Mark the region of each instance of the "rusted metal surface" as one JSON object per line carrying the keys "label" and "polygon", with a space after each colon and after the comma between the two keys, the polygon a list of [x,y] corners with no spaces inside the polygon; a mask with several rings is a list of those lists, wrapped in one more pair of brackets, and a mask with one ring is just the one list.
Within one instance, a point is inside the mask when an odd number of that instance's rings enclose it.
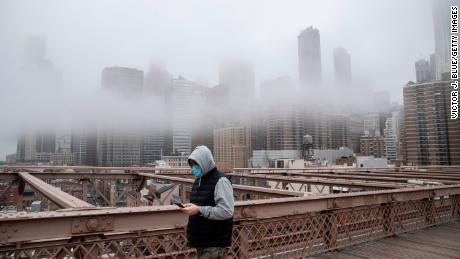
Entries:
{"label": "rusted metal surface", "polygon": [[[277,190],[268,188],[253,186],[249,186],[233,184],[233,188],[235,192],[253,193],[254,194],[267,195],[270,197],[289,197],[304,196],[303,192],[290,191],[284,190]],[[139,175],[156,179],[163,180],[175,183],[192,185],[194,181],[193,179],[182,178],[170,176],[154,174],[146,173],[139,173]]]}
{"label": "rusted metal surface", "polygon": [[434,174],[430,172],[409,172],[405,173],[386,171],[372,171],[368,169],[366,171],[362,171],[353,169],[333,169],[314,171],[307,169],[279,169],[265,168],[261,169],[257,168],[241,168],[239,169],[234,169],[234,174],[276,174],[288,176],[296,176],[294,175],[302,176],[349,179],[374,180],[376,181],[381,180],[389,180],[395,182],[400,180],[417,179],[426,179],[435,180],[446,183],[460,183],[460,170],[455,174]]}
{"label": "rusted metal surface", "polygon": [[228,175],[232,176],[253,179],[265,180],[280,181],[285,181],[294,183],[315,184],[327,185],[332,186],[353,187],[362,188],[370,190],[388,189],[392,189],[406,187],[407,185],[395,183],[383,183],[368,181],[361,181],[359,180],[349,181],[342,179],[330,179],[312,178],[290,177],[276,176],[270,175],[266,175],[240,174],[234,173]]}
{"label": "rusted metal surface", "polygon": [[[446,187],[427,188],[356,193],[343,195],[329,195],[332,197],[306,197],[237,202],[236,207],[233,243],[230,253],[234,258],[250,258],[263,256],[286,257],[302,257],[427,227],[451,221],[459,218],[460,196],[460,186],[444,186]],[[65,256],[75,256],[72,251],[84,250],[84,244],[94,248],[98,257],[119,252],[124,256],[142,256],[177,255],[193,255],[193,251],[187,248],[184,244],[186,217],[176,206],[98,209],[81,211],[58,211],[54,212],[7,214],[0,217],[0,251],[5,254],[17,252],[23,252],[29,256],[42,253],[53,254],[53,251],[64,251]],[[94,235],[103,235],[103,238],[75,243],[70,240],[78,235],[81,240]],[[60,237],[61,243],[49,246],[29,242],[47,239],[57,243]],[[172,233],[158,235],[158,231],[168,230]]]}
{"label": "rusted metal surface", "polygon": [[[299,258],[318,255],[326,252],[458,220],[460,216],[460,185],[452,182],[447,185],[431,187],[415,186],[409,187],[393,182],[362,181],[354,178],[343,179],[341,174],[321,179],[317,175],[333,175],[332,171],[310,172],[322,182],[314,183],[332,186],[353,186],[365,184],[365,187],[374,191],[309,196],[301,197],[305,193],[246,185],[234,185],[235,193],[250,193],[267,199],[237,201],[235,205],[233,241],[229,253],[230,258]],[[21,212],[0,214],[0,258],[193,258],[197,257],[195,250],[187,247],[185,231],[187,216],[175,205],[113,208],[72,208],[55,211],[32,213]],[[190,174],[189,169],[182,171],[157,171],[150,169],[146,171],[141,168],[123,168],[123,173],[114,173],[113,169],[89,167],[72,167],[75,172],[68,173],[64,172],[68,167],[45,167],[48,173],[17,173],[22,167],[7,168],[8,173],[1,173],[0,177],[13,175],[20,180],[25,177],[45,191],[54,190],[50,185],[39,186],[39,175],[58,179],[72,175],[86,174],[73,184],[80,188],[80,192],[89,194],[97,182],[123,179],[129,181],[117,196],[106,198],[108,202],[115,201],[129,194],[129,188],[137,190],[143,186],[147,177],[178,184],[180,196],[187,197],[187,189],[194,181],[184,176]],[[257,177],[269,176],[263,180],[278,181],[284,188],[304,180],[311,181],[308,175],[265,175],[251,175]],[[408,168],[373,171],[374,174],[412,174],[427,175],[431,173],[419,170],[406,173],[397,170],[411,170]],[[398,248],[394,243],[384,243],[388,249]],[[425,169],[428,171],[445,170],[441,167]],[[364,171],[355,171],[357,177],[363,177]],[[248,184],[254,184],[256,179],[249,176]],[[453,256],[452,250],[440,255]],[[432,176],[444,176],[444,173],[433,173]],[[452,178],[458,177],[452,172]],[[109,176],[117,177],[111,180]],[[49,198],[56,194],[52,192]]]}
{"label": "rusted metal surface", "polygon": [[[97,172],[41,172],[27,172],[30,174],[38,178],[44,180],[61,179],[65,179],[84,180],[82,179],[91,180],[99,179],[102,180],[136,180],[141,178],[137,174],[133,173],[129,173]],[[17,173],[4,173],[0,175],[0,179],[5,180],[15,180],[19,177]]]}
{"label": "rusted metal surface", "polygon": [[428,174],[412,175],[406,174],[402,175],[398,175],[385,173],[381,174],[369,173],[363,173],[349,172],[345,173],[341,172],[321,173],[316,173],[294,172],[290,171],[284,172],[275,172],[265,173],[258,170],[257,173],[250,173],[253,171],[249,170],[248,171],[235,173],[228,175],[239,175],[243,174],[264,175],[269,174],[267,175],[290,176],[300,176],[312,178],[312,177],[321,178],[352,180],[374,181],[379,182],[402,183],[407,183],[407,180],[412,179],[435,181],[446,184],[456,184],[460,183],[460,176],[453,177],[426,175]]}
{"label": "rusted metal surface", "polygon": [[67,193],[62,191],[55,187],[50,185],[28,173],[22,172],[23,173],[18,173],[21,178],[28,184],[43,195],[55,203],[62,208],[90,208],[94,206],[71,195]]}

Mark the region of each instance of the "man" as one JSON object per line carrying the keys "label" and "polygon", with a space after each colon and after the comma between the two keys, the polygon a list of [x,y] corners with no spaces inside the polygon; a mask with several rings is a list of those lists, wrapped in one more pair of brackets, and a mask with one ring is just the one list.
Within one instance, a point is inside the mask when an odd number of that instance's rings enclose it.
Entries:
{"label": "man", "polygon": [[222,172],[217,170],[211,151],[205,146],[197,146],[188,158],[188,162],[196,179],[192,187],[190,198],[190,203],[184,205],[183,212],[189,214],[189,221],[187,227],[187,233],[188,245],[197,249],[198,258],[226,258],[227,253],[231,243],[233,223],[234,204],[233,189],[231,183]]}

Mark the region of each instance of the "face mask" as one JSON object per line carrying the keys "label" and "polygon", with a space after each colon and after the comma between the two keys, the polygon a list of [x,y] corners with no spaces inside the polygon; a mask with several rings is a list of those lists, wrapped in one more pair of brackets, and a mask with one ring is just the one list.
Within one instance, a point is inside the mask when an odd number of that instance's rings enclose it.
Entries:
{"label": "face mask", "polygon": [[200,177],[202,176],[202,172],[200,168],[197,166],[193,166],[192,168],[192,172],[195,176],[196,177]]}

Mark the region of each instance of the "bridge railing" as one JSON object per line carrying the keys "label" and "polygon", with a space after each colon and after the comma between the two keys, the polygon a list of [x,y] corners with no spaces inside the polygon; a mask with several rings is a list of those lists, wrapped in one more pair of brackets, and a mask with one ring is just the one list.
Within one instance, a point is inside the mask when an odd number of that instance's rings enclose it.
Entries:
{"label": "bridge railing", "polygon": [[[339,248],[420,229],[460,219],[460,184],[447,186],[406,188],[320,196],[278,198],[237,202],[235,207],[233,241],[228,255],[234,258],[257,258],[263,257],[278,258],[296,258],[321,253]],[[195,250],[187,247],[185,229],[187,217],[174,206],[152,206],[154,207],[76,209],[34,213],[18,213],[0,214],[0,258],[7,258],[159,258],[194,258],[196,254]]]}

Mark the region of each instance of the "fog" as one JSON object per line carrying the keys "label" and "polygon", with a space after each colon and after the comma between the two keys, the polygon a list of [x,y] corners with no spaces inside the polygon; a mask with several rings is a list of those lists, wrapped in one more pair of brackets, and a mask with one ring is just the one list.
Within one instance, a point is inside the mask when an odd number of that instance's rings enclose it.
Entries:
{"label": "fog", "polygon": [[[297,87],[298,71],[297,37],[300,31],[311,25],[318,29],[321,37],[322,76],[325,86],[334,84],[333,50],[341,45],[350,53],[352,78],[356,90],[353,104],[365,107],[371,105],[368,98],[359,98],[360,93],[387,90],[392,101],[402,103],[402,86],[410,80],[415,80],[414,61],[428,57],[434,50],[434,43],[431,1],[425,0],[402,1],[398,0],[368,1],[364,0],[292,1],[67,1],[30,1],[2,0],[0,4],[0,129],[0,161],[5,155],[16,152],[16,138],[21,130],[38,127],[81,127],[87,125],[110,126],[130,125],[134,127],[148,125],[169,111],[162,106],[163,99],[155,96],[126,97],[108,92],[101,87],[101,72],[106,67],[119,66],[139,69],[147,73],[151,64],[161,64],[174,79],[180,75],[205,87],[213,87],[219,83],[219,66],[223,60],[238,59],[253,63],[255,78],[255,97],[263,97],[260,88],[261,83],[285,77]],[[57,79],[55,83],[43,85],[31,71],[26,52],[26,42],[30,36],[39,36],[46,40],[46,59]],[[339,98],[333,97],[330,102],[340,102]],[[258,106],[249,104],[253,108]]]}

